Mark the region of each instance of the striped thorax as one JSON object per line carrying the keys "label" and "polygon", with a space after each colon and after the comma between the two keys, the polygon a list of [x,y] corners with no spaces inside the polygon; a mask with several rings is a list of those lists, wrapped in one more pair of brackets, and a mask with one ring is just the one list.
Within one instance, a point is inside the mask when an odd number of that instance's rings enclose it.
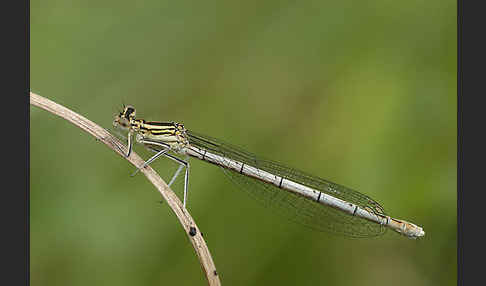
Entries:
{"label": "striped thorax", "polygon": [[165,143],[170,146],[171,150],[177,153],[181,153],[188,144],[188,141],[186,135],[186,130],[183,124],[174,122],[152,122],[141,119],[136,119],[136,110],[131,106],[126,106],[123,111],[118,114],[115,118],[113,125],[122,129],[128,130],[130,134],[136,134],[136,142],[140,143],[144,140],[153,140],[159,142]]}

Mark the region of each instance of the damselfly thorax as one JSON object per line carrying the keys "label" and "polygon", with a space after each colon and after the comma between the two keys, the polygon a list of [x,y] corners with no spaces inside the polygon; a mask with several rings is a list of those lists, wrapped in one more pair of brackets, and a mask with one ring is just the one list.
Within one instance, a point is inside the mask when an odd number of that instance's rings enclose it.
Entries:
{"label": "damselfly thorax", "polygon": [[[153,122],[135,118],[136,112],[134,108],[128,105],[120,114],[116,116],[113,125],[129,131],[129,136],[133,136],[135,133],[135,142],[147,145],[144,141],[156,141],[160,143],[165,143],[170,150],[176,153],[183,153],[184,148],[189,144],[186,135],[186,130],[183,124],[174,122]],[[128,154],[132,150],[128,150]],[[148,145],[154,145],[150,143]]]}

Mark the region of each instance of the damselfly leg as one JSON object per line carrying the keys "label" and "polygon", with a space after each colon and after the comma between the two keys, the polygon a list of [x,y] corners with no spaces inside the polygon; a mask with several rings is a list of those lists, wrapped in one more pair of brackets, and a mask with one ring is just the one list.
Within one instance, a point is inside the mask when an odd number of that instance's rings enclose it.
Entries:
{"label": "damselfly leg", "polygon": [[160,151],[156,151],[157,153],[153,156],[144,162],[144,163],[141,167],[134,171],[131,175],[132,177],[136,175],[140,170],[140,169],[144,168],[154,161],[155,160],[161,156],[165,154],[169,151],[169,149],[165,149]]}
{"label": "damselfly leg", "polygon": [[131,131],[129,131],[127,141],[128,145],[127,143],[127,150],[126,157],[129,157],[131,153],[133,145],[133,132]]}
{"label": "damselfly leg", "polygon": [[[168,185],[170,187],[185,166],[184,192],[183,205],[185,209],[187,199],[188,191],[189,169],[189,164],[187,155],[186,157],[186,161],[179,158],[166,152],[170,151],[170,147],[165,144],[149,140],[145,140],[140,137],[137,142],[144,144],[148,149],[156,153],[156,154],[146,161],[144,163],[141,168],[136,170],[131,176],[133,176],[142,168],[147,166],[161,156],[164,156],[176,162],[180,165],[179,167],[171,179]],[[152,147],[153,145],[160,146],[163,150],[157,150],[156,148]]]}

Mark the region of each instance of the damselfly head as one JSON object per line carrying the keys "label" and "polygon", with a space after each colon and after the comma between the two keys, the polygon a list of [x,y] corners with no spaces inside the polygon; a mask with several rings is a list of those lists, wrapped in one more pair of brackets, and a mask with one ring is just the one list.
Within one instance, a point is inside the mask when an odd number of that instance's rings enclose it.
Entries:
{"label": "damselfly head", "polygon": [[115,116],[115,118],[113,122],[113,126],[116,128],[120,127],[121,129],[126,130],[130,128],[131,126],[131,122],[134,118],[135,120],[136,111],[134,107],[127,105],[129,106],[124,106],[124,109],[119,114]]}

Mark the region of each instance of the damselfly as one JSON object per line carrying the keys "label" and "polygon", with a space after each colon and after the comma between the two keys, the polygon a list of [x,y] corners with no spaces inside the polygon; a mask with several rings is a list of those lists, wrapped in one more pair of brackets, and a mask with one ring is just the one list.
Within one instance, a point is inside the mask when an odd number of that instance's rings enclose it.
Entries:
{"label": "damselfly", "polygon": [[[383,207],[373,199],[359,192],[343,186],[282,165],[272,161],[261,159],[250,153],[237,147],[207,136],[185,129],[183,124],[172,122],[148,122],[142,119],[137,119],[135,109],[131,106],[126,106],[122,112],[115,116],[113,125],[128,132],[128,146],[126,156],[130,155],[135,137],[135,142],[140,143],[156,154],[146,161],[142,169],[162,155],[178,163],[179,167],[168,184],[171,185],[182,170],[185,169],[184,192],[183,205],[185,209],[187,200],[189,177],[189,157],[196,158],[221,167],[230,178],[261,202],[268,206],[276,207],[278,211],[293,220],[315,229],[355,237],[368,237],[381,235],[389,228],[410,238],[418,238],[425,234],[422,228],[406,221],[393,218],[385,214]],[[173,154],[185,155],[185,160]]]}

